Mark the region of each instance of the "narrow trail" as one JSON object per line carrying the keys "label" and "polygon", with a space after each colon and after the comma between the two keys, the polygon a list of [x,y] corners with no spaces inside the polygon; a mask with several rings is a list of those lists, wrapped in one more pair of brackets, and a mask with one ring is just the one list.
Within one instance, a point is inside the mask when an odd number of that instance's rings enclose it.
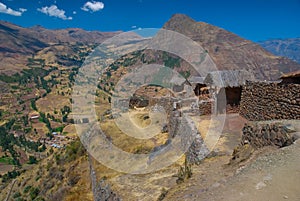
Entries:
{"label": "narrow trail", "polygon": [[90,174],[92,189],[94,200],[95,201],[96,201],[97,187],[97,180],[96,173],[93,167],[92,160],[90,155],[88,155],[89,166],[90,170]]}
{"label": "narrow trail", "polygon": [[12,181],[11,187],[9,191],[5,200],[6,201],[8,201],[10,197],[12,191],[15,183],[17,180],[16,179]]}

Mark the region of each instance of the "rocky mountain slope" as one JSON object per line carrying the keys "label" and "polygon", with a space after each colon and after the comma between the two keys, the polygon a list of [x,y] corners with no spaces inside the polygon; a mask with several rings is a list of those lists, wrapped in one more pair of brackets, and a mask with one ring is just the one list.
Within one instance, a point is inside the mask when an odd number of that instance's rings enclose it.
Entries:
{"label": "rocky mountain slope", "polygon": [[263,79],[276,80],[280,75],[280,74],[300,69],[300,65],[286,58],[273,55],[254,42],[244,39],[235,34],[218,27],[202,22],[197,22],[185,15],[181,14],[176,14],[165,24],[163,28],[181,33],[189,37],[200,44],[209,54],[216,64],[218,69],[222,70],[239,69],[246,69],[254,72],[257,78]]}
{"label": "rocky mountain slope", "polygon": [[[257,44],[242,38],[230,32],[218,27],[202,22],[197,22],[187,16],[180,14],[175,14],[163,27],[163,28],[181,33],[189,37],[200,44],[208,53],[220,70],[237,69],[246,69],[254,72],[257,78],[264,79],[275,80],[279,78],[282,73],[288,72],[300,69],[300,65],[286,58],[273,55]],[[59,30],[49,30],[40,26],[36,26],[29,28],[23,28],[5,21],[0,21],[0,58],[1,62],[0,66],[0,70],[8,74],[14,73],[24,68],[27,63],[28,58],[33,54],[44,49],[54,45],[81,44],[98,44],[121,32],[105,32],[91,31],[91,32],[76,28],[63,29]]]}
{"label": "rocky mountain slope", "polygon": [[283,56],[293,60],[299,63],[300,63],[300,38],[290,38],[288,39],[275,39],[263,41],[259,42],[259,44],[267,50],[274,54],[274,55]]}

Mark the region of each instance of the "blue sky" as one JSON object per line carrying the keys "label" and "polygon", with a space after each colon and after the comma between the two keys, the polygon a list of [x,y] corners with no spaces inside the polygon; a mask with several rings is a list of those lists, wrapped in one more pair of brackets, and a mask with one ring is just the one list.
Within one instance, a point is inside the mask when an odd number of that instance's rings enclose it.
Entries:
{"label": "blue sky", "polygon": [[283,38],[300,37],[300,0],[242,0],[238,1],[214,0],[94,0],[0,0],[0,19],[8,21],[26,27],[37,25],[52,29],[72,27],[82,28],[86,30],[113,31],[121,30],[126,31],[138,28],[160,28],[174,13],[183,13],[198,21],[203,21],[223,28],[250,40],[257,41],[273,38]]}

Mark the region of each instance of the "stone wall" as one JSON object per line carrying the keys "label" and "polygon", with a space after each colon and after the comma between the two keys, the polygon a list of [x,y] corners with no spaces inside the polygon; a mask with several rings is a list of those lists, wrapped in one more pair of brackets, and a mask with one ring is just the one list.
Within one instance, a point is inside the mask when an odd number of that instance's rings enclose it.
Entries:
{"label": "stone wall", "polygon": [[276,123],[271,123],[269,124],[245,124],[243,131],[242,140],[241,144],[243,145],[245,144],[249,144],[255,148],[260,148],[266,146],[273,146],[282,147],[291,145],[293,143],[294,139],[293,135],[289,133],[287,128],[283,125]]}
{"label": "stone wall", "polygon": [[171,97],[161,97],[157,98],[153,97],[155,98],[150,98],[149,102],[149,106],[153,106],[157,105],[163,107],[166,113],[169,114],[173,111],[173,104],[174,102],[178,102],[178,99]]}
{"label": "stone wall", "polygon": [[89,159],[90,175],[92,187],[92,189],[94,201],[122,201],[122,199],[114,192],[112,190],[109,184],[106,183],[104,179],[101,179],[98,183],[96,173],[93,166],[91,157],[89,154]]}
{"label": "stone wall", "polygon": [[242,130],[242,136],[241,143],[234,150],[229,164],[234,165],[238,164],[250,158],[250,157],[255,150],[262,148],[266,146],[272,146],[280,148],[291,145],[295,141],[299,138],[298,134],[293,126],[289,124],[285,125],[281,123],[276,122],[270,123],[263,123],[252,122],[245,124]]}
{"label": "stone wall", "polygon": [[205,101],[201,102],[200,100],[199,107],[199,108],[201,115],[208,115],[212,114],[212,112],[213,108],[212,108],[214,103],[212,101],[208,101],[204,102]]}
{"label": "stone wall", "polygon": [[204,142],[195,124],[192,119],[189,118],[188,115],[184,114],[180,115],[178,111],[173,111],[170,117],[169,127],[169,141],[175,140],[174,139],[174,138],[179,136],[181,140],[181,150],[186,150],[184,149],[188,148],[185,154],[186,154],[187,161],[191,164],[199,164],[209,153],[209,151]]}
{"label": "stone wall", "polygon": [[240,114],[247,119],[251,121],[269,120],[276,119],[300,119],[300,84],[287,84],[275,83],[253,82],[247,82],[245,86],[243,87],[240,108]]}

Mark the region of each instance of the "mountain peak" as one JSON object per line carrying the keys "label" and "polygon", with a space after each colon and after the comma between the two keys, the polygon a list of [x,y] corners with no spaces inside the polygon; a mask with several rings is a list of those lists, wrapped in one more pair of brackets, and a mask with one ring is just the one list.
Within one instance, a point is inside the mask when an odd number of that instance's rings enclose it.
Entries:
{"label": "mountain peak", "polygon": [[172,16],[169,21],[186,21],[197,22],[194,20],[190,17],[184,14],[177,13],[177,14],[172,15]]}
{"label": "mountain peak", "polygon": [[225,70],[244,69],[248,71],[253,72],[255,77],[259,79],[275,80],[279,77],[281,73],[289,72],[298,69],[300,65],[285,58],[277,57],[268,52],[260,46],[248,40],[244,39],[233,33],[216,26],[203,22],[197,22],[184,14],[174,14],[168,22],[166,22],[163,28],[172,31],[182,34],[196,42],[204,49],[205,49],[216,65],[218,69]]}
{"label": "mountain peak", "polygon": [[188,16],[184,14],[174,14],[170,19],[168,22],[167,21],[163,27],[164,28],[170,30],[175,30],[179,27],[189,26],[197,22]]}
{"label": "mountain peak", "polygon": [[42,26],[40,25],[34,25],[36,26],[32,26],[31,29],[37,31],[42,31],[46,29]]}

